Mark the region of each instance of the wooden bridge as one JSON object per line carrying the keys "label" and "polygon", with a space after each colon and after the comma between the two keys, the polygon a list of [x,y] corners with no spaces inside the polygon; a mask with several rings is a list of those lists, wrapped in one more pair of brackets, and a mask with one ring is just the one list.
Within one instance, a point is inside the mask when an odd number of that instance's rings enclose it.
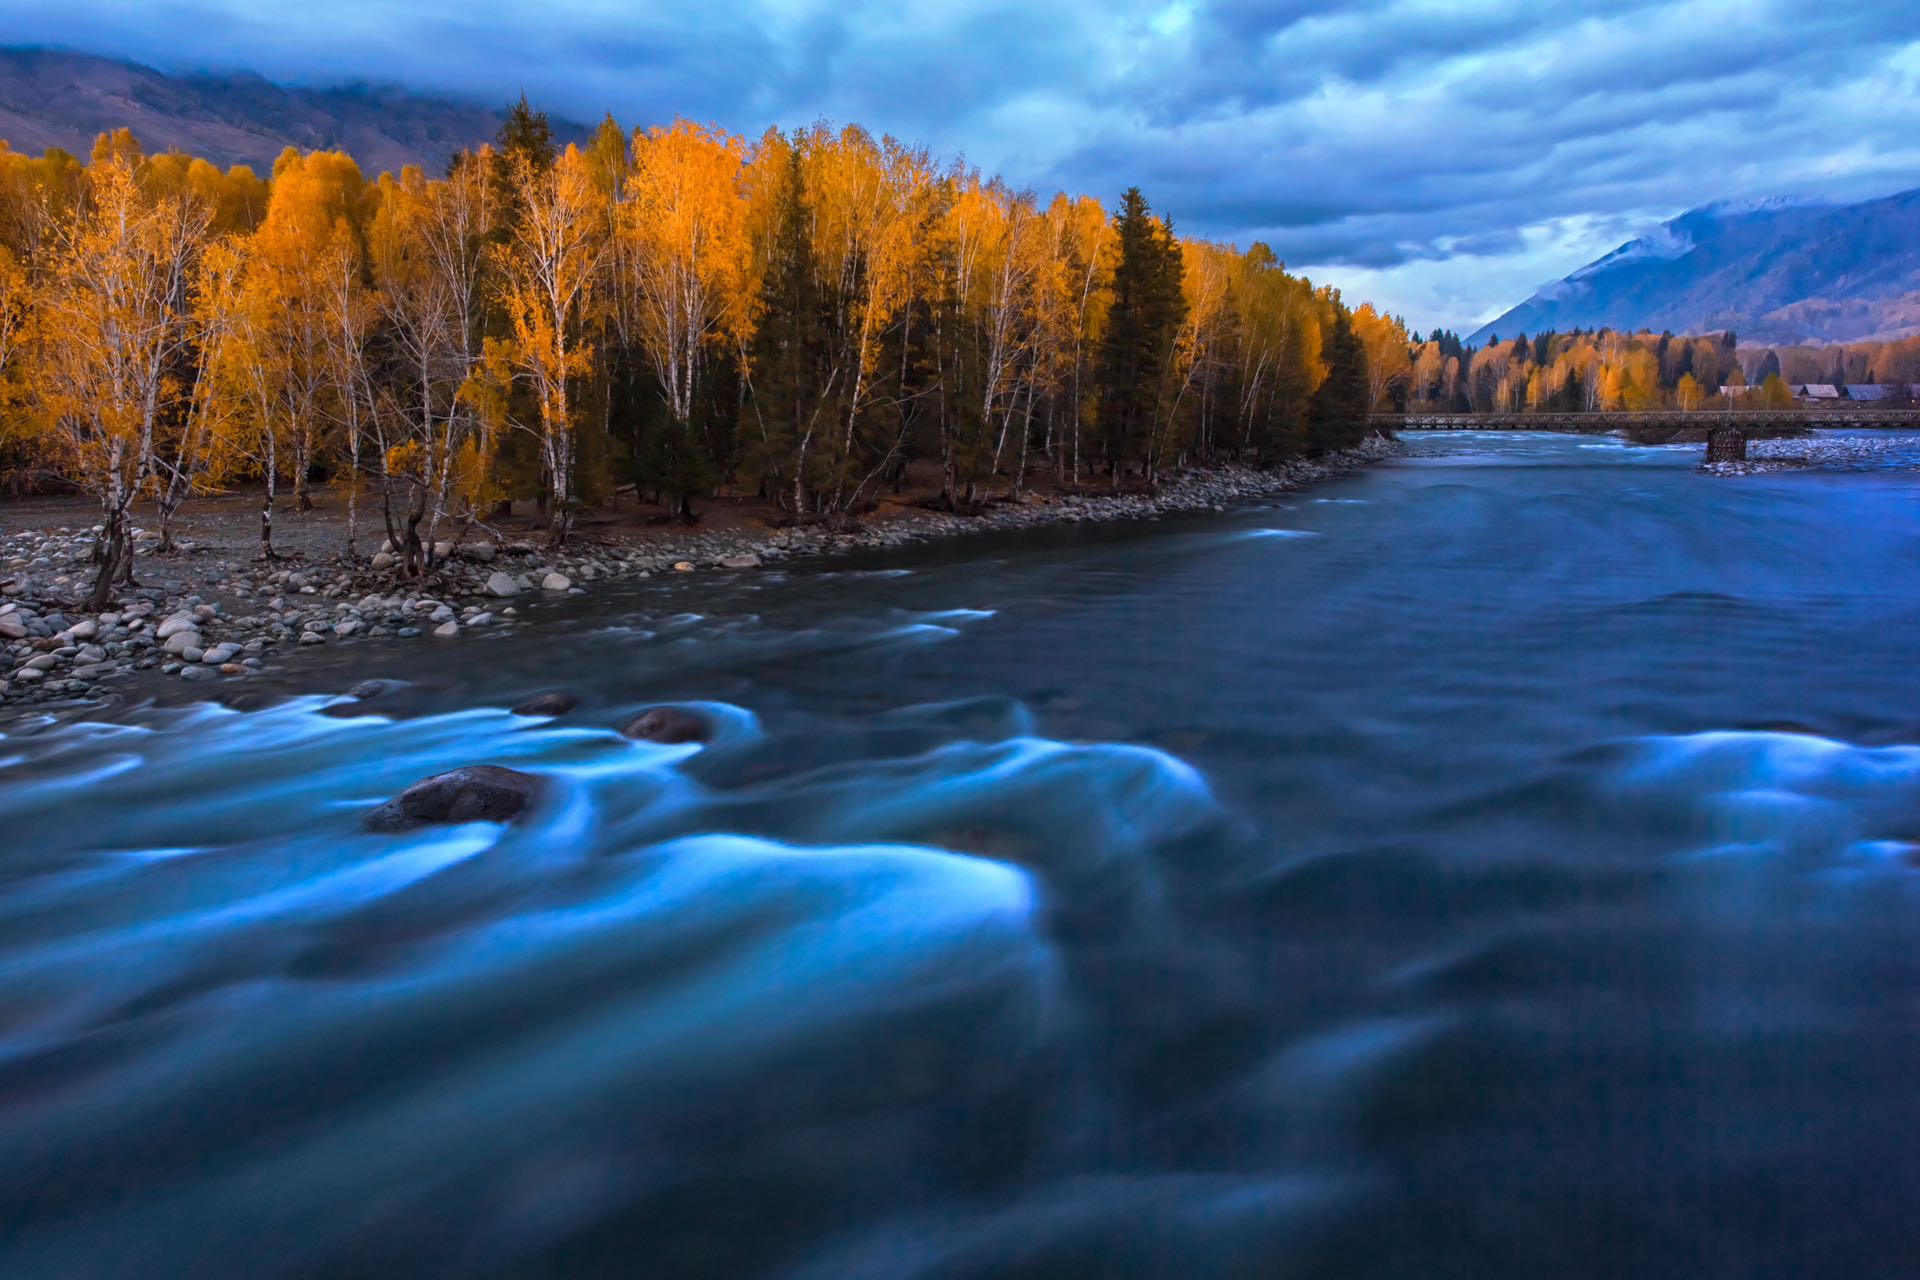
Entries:
{"label": "wooden bridge", "polygon": [[1864,403],[1782,409],[1745,409],[1655,410],[1639,412],[1408,413],[1372,415],[1374,424],[1392,430],[1521,430],[1596,433],[1617,431],[1646,432],[1714,431],[1732,427],[1745,431],[1788,430],[1807,428],[1920,428],[1920,405],[1882,406]]}
{"label": "wooden bridge", "polygon": [[1373,414],[1374,425],[1393,431],[1438,431],[1499,430],[1598,433],[1621,432],[1639,441],[1668,442],[1689,431],[1704,432],[1708,463],[1745,461],[1750,433],[1785,433],[1814,427],[1831,428],[1920,429],[1920,407],[1909,404],[1885,406],[1865,402],[1831,406],[1766,409],[1720,408],[1689,411],[1676,409],[1635,412],[1539,412],[1468,414],[1446,413]]}

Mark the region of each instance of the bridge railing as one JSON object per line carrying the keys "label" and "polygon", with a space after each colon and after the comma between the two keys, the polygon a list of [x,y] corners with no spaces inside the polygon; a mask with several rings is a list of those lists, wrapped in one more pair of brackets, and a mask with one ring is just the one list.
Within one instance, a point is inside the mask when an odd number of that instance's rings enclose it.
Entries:
{"label": "bridge railing", "polygon": [[1526,430],[1592,432],[1641,429],[1652,430],[1711,429],[1730,426],[1748,429],[1822,427],[1920,428],[1920,406],[1905,405],[1882,407],[1862,404],[1839,407],[1775,409],[1728,409],[1568,412],[1373,414],[1371,419],[1376,426],[1399,430]]}

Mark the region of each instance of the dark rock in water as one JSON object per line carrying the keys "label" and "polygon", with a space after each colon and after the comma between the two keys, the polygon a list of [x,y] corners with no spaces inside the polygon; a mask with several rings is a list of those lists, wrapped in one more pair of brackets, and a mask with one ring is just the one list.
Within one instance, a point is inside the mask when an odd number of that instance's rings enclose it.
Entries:
{"label": "dark rock in water", "polygon": [[977,825],[922,833],[914,832],[908,837],[912,842],[929,844],[935,847],[996,861],[1018,864],[1029,863],[1024,846],[1016,834],[982,825]]}
{"label": "dark rock in water", "polygon": [[421,780],[367,816],[364,825],[372,831],[399,832],[427,825],[473,822],[507,822],[521,813],[538,795],[542,785],[537,777],[499,766],[467,766]]}
{"label": "dark rock in water", "polygon": [[376,698],[400,688],[399,682],[379,679],[372,679],[359,683],[348,690],[344,696],[365,700]]}
{"label": "dark rock in water", "polygon": [[579,698],[570,692],[557,691],[541,694],[520,703],[512,708],[512,714],[531,717],[558,717],[569,713],[579,705]]}
{"label": "dark rock in water", "polygon": [[268,695],[257,691],[241,691],[224,696],[221,700],[222,704],[232,710],[240,712],[251,712],[263,709],[273,701]]}
{"label": "dark rock in water", "polygon": [[682,708],[666,706],[650,709],[627,725],[622,731],[624,736],[634,739],[671,745],[709,742],[713,735],[713,727],[704,717]]}

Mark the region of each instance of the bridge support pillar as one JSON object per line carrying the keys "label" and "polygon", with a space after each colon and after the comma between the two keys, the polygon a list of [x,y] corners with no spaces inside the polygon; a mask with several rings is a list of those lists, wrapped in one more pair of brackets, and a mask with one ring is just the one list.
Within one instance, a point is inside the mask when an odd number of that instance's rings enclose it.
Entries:
{"label": "bridge support pillar", "polygon": [[1728,462],[1741,462],[1747,459],[1747,435],[1741,428],[1732,426],[1712,427],[1708,432],[1706,458],[1708,464]]}

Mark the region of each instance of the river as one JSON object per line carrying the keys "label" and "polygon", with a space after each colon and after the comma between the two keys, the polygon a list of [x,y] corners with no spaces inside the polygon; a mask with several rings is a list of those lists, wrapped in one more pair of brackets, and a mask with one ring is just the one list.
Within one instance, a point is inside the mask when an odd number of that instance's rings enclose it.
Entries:
{"label": "river", "polygon": [[[1920,486],[1920,438],[1869,463],[1727,479],[1700,474],[1697,450],[1494,432],[1413,438],[1408,456],[1270,506],[1143,524],[996,536],[757,573],[638,583],[540,609],[536,624],[438,646],[340,646],[254,686],[287,697],[250,712],[176,700],[5,728],[0,766],[0,1276],[1125,1277],[1852,1277],[1920,1275]],[[369,835],[360,815],[418,777],[484,761],[545,774],[549,793],[525,822]],[[697,703],[721,728],[709,747],[631,743],[612,729],[658,700]],[[561,721],[514,718],[504,707],[554,687],[586,700]],[[372,675],[411,683],[366,704],[319,695]]]}

